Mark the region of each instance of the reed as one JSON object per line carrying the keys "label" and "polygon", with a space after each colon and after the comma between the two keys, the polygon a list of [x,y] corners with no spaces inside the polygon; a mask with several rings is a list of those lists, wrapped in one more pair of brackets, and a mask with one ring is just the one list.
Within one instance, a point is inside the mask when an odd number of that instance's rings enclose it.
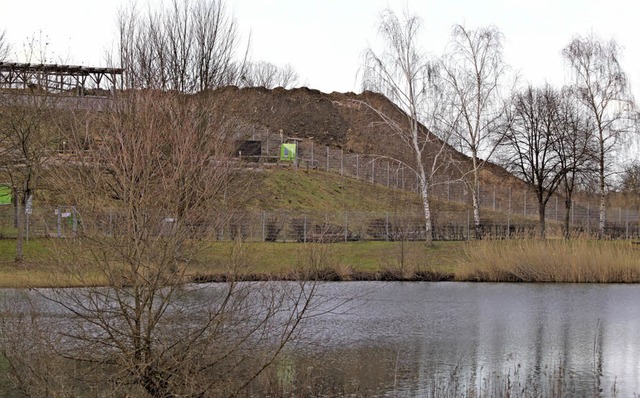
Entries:
{"label": "reed", "polygon": [[465,254],[459,261],[455,274],[456,280],[463,281],[515,282],[603,283],[640,283],[640,247],[636,247],[629,242],[596,241],[581,239],[571,241],[530,239],[530,240],[496,241],[481,241],[471,242],[464,246]]}

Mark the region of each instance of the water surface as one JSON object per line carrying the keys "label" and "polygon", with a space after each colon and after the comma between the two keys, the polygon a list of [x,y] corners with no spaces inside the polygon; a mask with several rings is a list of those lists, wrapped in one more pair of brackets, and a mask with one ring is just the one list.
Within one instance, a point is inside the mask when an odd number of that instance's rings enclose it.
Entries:
{"label": "water surface", "polygon": [[355,282],[323,284],[321,291],[322,296],[353,300],[334,313],[310,319],[306,325],[308,331],[307,344],[296,351],[296,358],[313,358],[319,356],[336,371],[330,373],[344,382],[377,395],[429,395],[435,388],[472,387],[479,389],[492,385],[495,390],[508,377],[528,390],[543,394],[559,387],[578,395],[633,396],[640,388],[640,286],[632,285],[558,284],[504,284],[444,282],[402,283]]}

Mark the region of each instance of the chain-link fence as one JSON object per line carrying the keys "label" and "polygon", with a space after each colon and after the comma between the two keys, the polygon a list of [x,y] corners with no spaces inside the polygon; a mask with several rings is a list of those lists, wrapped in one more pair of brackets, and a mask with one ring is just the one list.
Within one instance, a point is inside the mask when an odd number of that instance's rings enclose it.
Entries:
{"label": "chain-link fence", "polygon": [[[288,242],[342,242],[368,240],[397,241],[404,240],[424,240],[426,236],[424,218],[420,212],[350,212],[328,211],[244,211],[231,214],[224,212],[212,213],[190,229],[192,237],[219,240],[231,240],[240,238],[247,241]],[[81,235],[87,227],[106,236],[120,235],[127,227],[125,216],[115,209],[105,209],[87,218],[92,224],[84,226],[82,211],[71,206],[34,207],[27,218],[27,237],[72,237]],[[525,217],[523,207],[522,212],[502,213],[481,225],[482,235],[488,238],[502,239],[532,237],[538,235],[538,222],[532,213]],[[433,211],[433,239],[438,240],[467,240],[475,235],[471,208],[464,208],[457,210],[447,210]],[[609,209],[610,221],[606,223],[605,237],[611,239],[640,239],[640,229],[637,213],[632,214],[621,209]],[[570,221],[573,235],[585,236],[595,235],[597,231],[597,214],[588,208],[577,207]],[[8,231],[15,231],[16,210],[9,206],[1,206],[0,211],[0,231],[6,235]],[[148,219],[153,234],[167,233],[177,220],[168,216],[159,216]],[[562,221],[552,210],[547,212],[547,236],[561,236]]]}
{"label": "chain-link fence", "polygon": [[[418,192],[418,181],[414,172],[400,161],[378,156],[347,153],[343,150],[315,144],[312,140],[296,140],[298,148],[296,167],[308,167],[328,172],[335,173],[397,189]],[[489,216],[484,218],[493,220],[498,219],[500,224],[509,229],[516,224],[522,224],[521,219],[533,220],[538,217],[539,207],[533,191],[524,187],[514,188],[504,185],[478,186],[478,197],[482,210],[491,212]],[[618,237],[632,236],[640,221],[640,209],[616,208],[606,208],[606,235]],[[599,221],[599,209],[597,203],[584,200],[572,202],[568,215],[571,228],[586,234],[596,233]],[[459,180],[452,181],[442,180],[432,184],[430,194],[432,200],[448,203],[459,203],[469,207],[473,201],[467,183]],[[254,132],[252,139],[260,141],[261,153],[255,160],[262,162],[279,162],[280,145],[288,140],[284,136],[276,137],[266,132]],[[567,215],[564,197],[553,195],[545,206],[545,219],[551,223],[549,227],[553,229],[555,223],[562,223]],[[458,218],[465,218],[465,211]],[[532,221],[526,221],[522,229]],[[509,224],[505,218],[514,220]],[[497,223],[493,221],[484,225]]]}
{"label": "chain-link fence", "polygon": [[[211,237],[220,240],[241,238],[254,241],[295,241],[302,242],[319,241],[332,242],[362,240],[420,240],[425,238],[425,221],[417,208],[415,212],[375,212],[251,211],[229,214],[222,212],[210,215],[206,224],[193,225],[193,235]],[[418,192],[416,176],[400,162],[376,156],[346,153],[342,150],[314,144],[312,140],[298,141],[297,167],[311,167],[398,189]],[[479,186],[478,194],[482,211],[482,235],[495,238],[510,238],[538,235],[538,204],[533,192],[524,188],[517,189],[506,186]],[[463,181],[444,181],[431,187],[431,199],[440,203],[432,209],[434,240],[466,240],[475,235],[471,205],[471,194]],[[27,237],[71,237],[83,232],[82,211],[72,206],[56,206],[42,207],[34,206],[27,218]],[[613,239],[638,239],[640,226],[640,213],[638,209],[620,208],[606,208],[605,237]],[[586,201],[575,201],[568,215],[572,234],[589,236],[598,233],[599,209],[597,204]],[[546,204],[545,215],[548,236],[561,235],[561,226],[567,215],[563,197],[553,196]],[[119,233],[125,218],[113,209],[102,209],[99,214],[91,214],[92,226],[108,237]],[[249,158],[257,163],[278,162],[280,146],[285,140],[268,135],[255,134],[253,138],[259,140],[260,154]],[[16,225],[16,208],[0,205],[0,237],[14,233]],[[159,217],[154,221],[159,232],[169,228],[173,221],[170,215]],[[443,206],[444,203],[457,203],[457,206]]]}

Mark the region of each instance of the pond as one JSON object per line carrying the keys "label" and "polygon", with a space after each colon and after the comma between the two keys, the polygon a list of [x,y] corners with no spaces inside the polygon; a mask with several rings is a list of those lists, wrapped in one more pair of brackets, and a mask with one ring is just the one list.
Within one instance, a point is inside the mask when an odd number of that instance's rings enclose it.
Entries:
{"label": "pond", "polygon": [[311,366],[322,367],[323,383],[340,386],[343,392],[368,395],[410,396],[484,394],[503,394],[508,388],[520,394],[546,396],[558,390],[562,395],[603,396],[632,396],[640,390],[640,285],[555,284],[502,284],[439,282],[433,283],[398,283],[354,282],[323,284],[321,294],[328,297],[353,299],[337,311],[310,319],[306,324],[306,343],[290,353],[292,367]]}
{"label": "pond", "polygon": [[[276,395],[301,395],[300,387],[312,396],[508,396],[635,396],[640,390],[640,285],[607,284],[528,284],[435,282],[338,282],[318,284],[317,297],[323,304],[315,308],[315,315],[305,320],[302,336],[287,351],[271,375],[278,380]],[[186,289],[178,306],[219,294],[224,284],[205,284]],[[4,297],[15,310],[25,292],[5,290]],[[47,312],[55,318],[62,316],[60,309],[50,305]],[[249,395],[262,396],[261,390],[252,390]],[[28,294],[33,299],[43,296]]]}

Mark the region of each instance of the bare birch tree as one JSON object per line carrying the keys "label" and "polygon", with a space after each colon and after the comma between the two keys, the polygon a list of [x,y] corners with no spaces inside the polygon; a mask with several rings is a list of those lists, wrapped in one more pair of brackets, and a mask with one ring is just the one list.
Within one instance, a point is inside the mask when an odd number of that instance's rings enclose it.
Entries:
{"label": "bare birch tree", "polygon": [[603,42],[592,35],[585,37],[575,37],[563,51],[563,55],[569,64],[570,70],[573,76],[573,86],[579,99],[583,105],[593,117],[595,128],[594,138],[597,149],[595,156],[597,167],[599,198],[599,214],[598,237],[603,238],[606,219],[606,198],[608,181],[614,170],[614,155],[626,134],[631,131],[631,117],[630,112],[634,106],[627,77],[619,62],[620,50],[615,41]]}
{"label": "bare birch tree", "polygon": [[[394,136],[399,138],[412,154],[414,163],[409,166],[415,172],[418,182],[418,188],[421,199],[427,241],[432,242],[433,229],[430,202],[430,192],[432,179],[446,153],[444,142],[437,137],[443,133],[435,127],[427,127],[420,121],[436,127],[440,118],[440,112],[444,103],[439,85],[439,71],[437,62],[429,60],[417,45],[422,21],[416,16],[406,13],[401,20],[393,11],[387,9],[382,13],[379,30],[386,48],[378,54],[372,49],[368,49],[365,54],[363,87],[384,94],[405,113],[405,120],[400,121],[378,110],[378,114]],[[425,166],[428,161],[430,167]]]}
{"label": "bare birch tree", "polygon": [[492,26],[471,30],[457,24],[453,29],[447,55],[443,59],[444,79],[446,83],[446,89],[451,91],[450,117],[444,120],[451,124],[451,143],[463,153],[471,157],[470,177],[464,178],[472,197],[474,225],[476,239],[481,239],[481,221],[479,197],[480,171],[493,155],[500,142],[503,132],[502,120],[505,113],[506,103],[500,95],[507,68],[502,59],[502,35],[496,27]]}

